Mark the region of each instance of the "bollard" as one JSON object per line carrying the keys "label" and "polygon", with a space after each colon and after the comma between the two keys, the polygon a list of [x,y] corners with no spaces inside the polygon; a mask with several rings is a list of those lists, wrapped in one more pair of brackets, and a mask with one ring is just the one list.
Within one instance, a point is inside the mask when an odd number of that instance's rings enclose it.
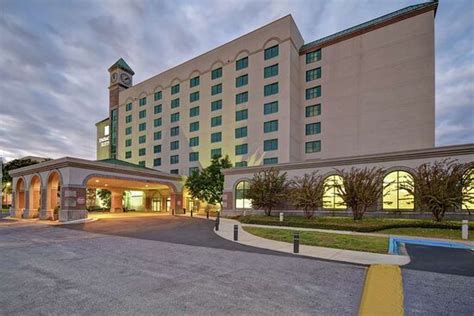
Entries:
{"label": "bollard", "polygon": [[209,219],[209,211],[206,211],[206,218]]}
{"label": "bollard", "polygon": [[219,221],[216,217],[215,224],[215,231],[219,231]]}
{"label": "bollard", "polygon": [[293,240],[294,246],[293,244],[294,248],[293,251],[295,254],[299,253],[299,240],[300,242],[299,232],[295,231],[297,232],[294,232]]}
{"label": "bollard", "polygon": [[281,211],[279,215],[280,217],[279,216],[280,222],[283,222],[284,220],[284,213],[282,212]]}
{"label": "bollard", "polygon": [[467,240],[468,238],[468,220],[462,220],[462,238],[463,240]]}
{"label": "bollard", "polygon": [[190,216],[193,217],[193,209],[191,207]]}
{"label": "bollard", "polygon": [[234,225],[234,241],[238,241],[238,225],[236,225],[238,224]]}

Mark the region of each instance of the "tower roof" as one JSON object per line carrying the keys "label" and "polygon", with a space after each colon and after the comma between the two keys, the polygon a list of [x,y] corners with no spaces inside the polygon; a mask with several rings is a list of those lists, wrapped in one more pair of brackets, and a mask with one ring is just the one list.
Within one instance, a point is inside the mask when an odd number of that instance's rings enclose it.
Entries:
{"label": "tower roof", "polygon": [[119,68],[133,75],[135,74],[134,72],[129,65],[125,62],[123,58],[121,58],[111,66],[108,70],[109,71],[110,71],[116,68]]}

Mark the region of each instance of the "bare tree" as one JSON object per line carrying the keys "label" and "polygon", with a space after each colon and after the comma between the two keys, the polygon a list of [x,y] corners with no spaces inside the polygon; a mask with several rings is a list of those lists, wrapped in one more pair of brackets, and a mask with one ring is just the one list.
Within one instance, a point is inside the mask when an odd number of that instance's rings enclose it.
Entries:
{"label": "bare tree", "polygon": [[249,182],[249,188],[247,196],[252,202],[252,206],[254,209],[263,208],[267,216],[270,216],[272,210],[286,200],[288,193],[289,185],[288,185],[286,173],[280,174],[279,169],[274,168],[270,168],[254,174],[253,178]]}
{"label": "bare tree", "polygon": [[300,177],[295,177],[290,183],[290,196],[291,202],[296,208],[303,209],[305,217],[309,219],[313,217],[315,212],[318,208],[322,207],[323,201],[323,197],[325,189],[324,183],[324,179],[316,173],[318,172],[316,170],[310,174],[306,174]]}

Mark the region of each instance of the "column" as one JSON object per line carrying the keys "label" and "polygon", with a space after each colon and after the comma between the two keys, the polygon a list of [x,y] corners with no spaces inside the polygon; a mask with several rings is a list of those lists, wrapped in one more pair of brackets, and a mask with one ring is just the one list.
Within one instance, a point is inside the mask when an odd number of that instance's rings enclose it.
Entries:
{"label": "column", "polygon": [[28,201],[28,206],[23,214],[23,218],[37,218],[39,214],[38,208],[39,210],[40,206],[39,204],[40,200],[40,190],[35,190],[32,186],[28,192],[29,193],[25,193]]}
{"label": "column", "polygon": [[221,215],[232,214],[234,210],[235,203],[234,202],[233,192],[223,192],[223,196],[222,197],[223,201],[222,202],[222,206]]}
{"label": "column", "polygon": [[40,207],[39,218],[42,220],[53,220],[53,215],[54,211],[52,209],[50,210],[47,205],[47,188],[42,188],[40,192],[41,192],[41,196],[40,199],[41,203]]}
{"label": "column", "polygon": [[72,187],[65,186],[61,188],[61,206],[59,212],[59,221],[64,222],[85,219],[88,217],[88,212],[86,208],[86,187],[82,186]]}
{"label": "column", "polygon": [[123,194],[124,190],[122,189],[112,189],[111,192],[111,205],[110,212],[123,212]]}
{"label": "column", "polygon": [[184,213],[183,206],[183,194],[181,193],[174,193],[172,192],[170,196],[171,201],[170,205],[171,204],[170,208],[172,209],[170,211],[172,214],[174,209],[175,214],[180,214]]}
{"label": "column", "polygon": [[29,191],[23,191],[25,192],[20,192],[20,194],[23,194],[24,205],[24,209],[23,209],[21,217],[24,218],[29,218],[28,215],[29,214],[30,198]]}
{"label": "column", "polygon": [[145,192],[144,190],[145,200],[145,211],[152,211],[152,202],[153,196],[155,192],[153,191],[146,190]]}

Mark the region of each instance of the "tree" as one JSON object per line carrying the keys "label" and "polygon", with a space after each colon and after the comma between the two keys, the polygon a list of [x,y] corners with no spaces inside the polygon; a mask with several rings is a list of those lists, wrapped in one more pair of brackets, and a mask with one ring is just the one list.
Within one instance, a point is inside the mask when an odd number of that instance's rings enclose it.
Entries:
{"label": "tree", "polygon": [[97,189],[97,195],[101,200],[104,205],[109,209],[110,209],[111,205],[111,192],[108,190],[103,189],[99,189],[98,191]]}
{"label": "tree", "polygon": [[388,184],[383,185],[383,181],[385,173],[383,169],[375,167],[371,169],[367,168],[361,169],[353,167],[348,171],[340,170],[335,170],[342,176],[343,182],[332,184],[335,189],[335,194],[341,198],[347,207],[351,209],[354,220],[361,220],[368,208],[377,204],[377,203],[383,196],[384,189]]}
{"label": "tree", "polygon": [[86,208],[89,210],[93,209],[96,205],[96,189],[94,188],[88,188],[86,191]]}
{"label": "tree", "polygon": [[263,208],[267,216],[270,216],[273,209],[282,203],[288,197],[289,189],[289,184],[287,181],[287,176],[286,172],[281,174],[279,169],[275,168],[271,168],[255,173],[253,177],[249,182],[249,188],[247,196],[252,202],[252,206],[254,209]]}
{"label": "tree", "polygon": [[309,219],[313,217],[315,210],[323,206],[323,197],[325,190],[324,181],[322,177],[317,174],[317,171],[315,171],[310,174],[306,174],[301,177],[295,177],[290,183],[290,199],[292,203],[295,207],[299,209],[303,209],[305,217]]}
{"label": "tree", "polygon": [[419,208],[428,210],[432,213],[434,220],[438,222],[442,221],[446,211],[452,210],[461,209],[464,203],[466,204],[474,202],[474,192],[467,192],[466,190],[473,181],[473,176],[472,172],[467,172],[465,164],[457,163],[455,160],[445,159],[440,161],[436,161],[432,163],[425,163],[416,168],[413,173],[413,182],[401,184],[401,188],[407,191],[414,196],[415,204]]}

